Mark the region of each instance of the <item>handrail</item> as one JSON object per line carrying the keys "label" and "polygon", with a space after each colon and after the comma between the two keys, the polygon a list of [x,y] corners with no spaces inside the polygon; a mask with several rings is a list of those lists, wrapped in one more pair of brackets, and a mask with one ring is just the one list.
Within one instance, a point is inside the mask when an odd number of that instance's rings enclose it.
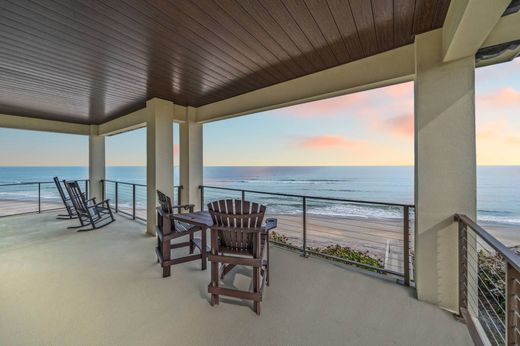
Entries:
{"label": "handrail", "polygon": [[[458,223],[458,253],[459,307],[459,312],[466,322],[475,344],[482,344],[487,343],[493,339],[497,344],[517,345],[517,337],[520,324],[517,317],[520,313],[518,302],[520,298],[517,287],[520,283],[520,256],[511,250],[466,215],[462,214],[454,214],[454,221]],[[490,247],[489,251],[479,242],[479,238]],[[480,328],[475,327],[475,323],[480,324]],[[486,315],[481,318],[482,310]],[[480,300],[485,300],[485,304]]]}
{"label": "handrail", "polygon": [[[288,243],[282,243],[272,240],[273,243],[293,249],[301,252],[302,257],[306,257],[310,254],[349,264],[354,265],[381,273],[391,274],[396,276],[403,277],[405,285],[409,286],[411,281],[410,258],[410,248],[409,244],[410,234],[410,210],[415,205],[406,204],[368,201],[364,200],[356,200],[327,197],[311,196],[251,190],[200,185],[199,188],[201,192],[200,196],[201,204],[201,211],[204,211],[204,189],[212,189],[241,192],[241,199],[245,201],[245,194],[248,193],[279,196],[294,198],[299,198],[302,202],[302,244],[301,248]],[[317,252],[307,246],[307,200],[314,200],[355,203],[370,205],[376,205],[396,207],[402,208],[403,212],[403,229],[403,247],[402,251],[404,263],[403,273],[399,273],[385,268],[379,268],[355,261],[346,259]]]}
{"label": "handrail", "polygon": [[[103,198],[106,198],[107,187],[106,183],[110,183],[114,184],[114,207],[112,207],[116,213],[120,213],[132,217],[133,220],[138,219],[146,222],[146,217],[144,218],[140,217],[136,215],[136,187],[142,187],[147,188],[146,184],[133,183],[129,182],[115,180],[105,179],[100,180],[102,188],[102,192]],[[132,187],[131,196],[131,213],[123,210],[120,210],[119,205],[119,185],[124,185]],[[177,203],[181,205],[181,190],[183,189],[183,185],[174,185],[172,190],[176,190],[177,194]]]}
{"label": "handrail", "polygon": [[[54,182],[52,181],[36,181],[34,182],[22,182],[14,183],[0,184],[0,187],[10,186],[27,185],[47,184],[54,184]],[[88,181],[90,179],[77,179],[78,182]]]}
{"label": "handrail", "polygon": [[470,228],[482,238],[489,245],[495,250],[501,254],[507,262],[511,264],[517,271],[520,271],[520,256],[516,254],[501,242],[498,240],[470,218],[463,214],[456,214],[454,218],[456,222],[461,222]]}
{"label": "handrail", "polygon": [[405,207],[413,208],[416,207],[412,204],[406,204],[398,203],[384,202],[364,200],[356,200],[336,198],[328,197],[312,196],[291,194],[271,192],[260,191],[254,190],[249,190],[233,188],[218,187],[214,186],[200,185],[198,189],[205,188],[218,189],[232,191],[252,193],[271,195],[288,197],[301,198],[305,197],[306,199],[321,200],[329,201],[344,202],[366,204],[372,204],[388,206]]}
{"label": "handrail", "polygon": [[[30,213],[40,213],[43,211],[59,210],[64,208],[62,207],[55,208],[49,209],[42,209],[42,185],[50,185],[55,188],[55,181],[33,181],[31,182],[22,182],[12,183],[0,184],[0,188],[4,187],[21,186],[36,186],[37,196],[37,207],[35,210],[31,211],[16,212],[12,214],[8,214],[0,216],[1,217],[18,215]],[[79,179],[75,181],[86,183],[85,184],[85,192],[88,197],[89,194],[89,189],[90,179]]]}
{"label": "handrail", "polygon": [[[134,183],[129,182],[112,180],[108,179],[102,179],[101,182],[108,182],[121,184],[126,185],[133,185],[138,186],[145,187],[147,186],[146,184]],[[178,188],[183,189],[183,186],[181,185],[174,185],[173,188]]]}

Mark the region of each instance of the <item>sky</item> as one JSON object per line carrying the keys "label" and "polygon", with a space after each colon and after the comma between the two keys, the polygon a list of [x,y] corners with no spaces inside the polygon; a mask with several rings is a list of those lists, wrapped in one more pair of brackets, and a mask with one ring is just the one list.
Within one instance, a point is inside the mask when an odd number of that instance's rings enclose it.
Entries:
{"label": "sky", "polygon": [[[273,165],[290,166],[323,165],[328,166],[355,165],[413,165],[413,82],[323,100],[211,123],[204,124],[204,165],[209,166],[269,166]],[[512,62],[476,69],[476,106],[477,162],[481,165],[520,165],[520,57]],[[0,166],[88,166],[88,138],[84,136],[6,129],[0,129]],[[140,129],[107,138],[106,145],[107,165],[129,166],[146,165],[146,129]],[[174,158],[178,162],[178,125],[174,125]]]}

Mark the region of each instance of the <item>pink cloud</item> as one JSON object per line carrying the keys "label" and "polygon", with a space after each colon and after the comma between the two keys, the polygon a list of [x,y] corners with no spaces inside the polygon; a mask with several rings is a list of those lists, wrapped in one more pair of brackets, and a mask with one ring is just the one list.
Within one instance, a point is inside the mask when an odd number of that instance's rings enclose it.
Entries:
{"label": "pink cloud", "polygon": [[174,144],[173,147],[173,154],[176,158],[177,157],[180,155],[180,145],[178,144]]}
{"label": "pink cloud", "polygon": [[366,143],[365,141],[355,140],[351,140],[341,136],[335,135],[322,135],[320,136],[308,137],[301,142],[302,146],[308,148],[312,149],[333,148],[353,149],[358,148]]}
{"label": "pink cloud", "polygon": [[408,137],[412,137],[414,134],[414,121],[413,114],[407,114],[395,117],[386,120],[383,125],[385,129],[387,129],[391,134]]}
{"label": "pink cloud", "polygon": [[483,96],[479,97],[479,101],[488,106],[496,107],[512,105],[520,105],[520,92],[510,87],[507,87],[493,92]]}

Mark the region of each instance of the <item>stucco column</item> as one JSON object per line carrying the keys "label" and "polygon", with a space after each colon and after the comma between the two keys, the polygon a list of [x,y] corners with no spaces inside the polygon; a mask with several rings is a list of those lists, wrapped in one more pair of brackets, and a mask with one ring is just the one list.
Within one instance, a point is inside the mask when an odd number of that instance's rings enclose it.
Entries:
{"label": "stucco column", "polygon": [[155,191],[160,190],[173,200],[173,132],[172,128],[173,106],[172,102],[154,98],[154,99],[147,101],[146,106],[148,114],[147,125],[147,226],[147,233],[151,235],[155,235],[156,220],[157,193]]}
{"label": "stucco column", "polygon": [[90,187],[89,196],[94,197],[99,201],[103,199],[102,192],[102,185],[101,180],[105,180],[105,136],[98,136],[98,128],[95,124],[90,126],[89,143],[89,173]]}
{"label": "stucco column", "polygon": [[182,204],[195,204],[195,210],[200,210],[201,207],[199,186],[203,184],[203,125],[199,123],[194,122],[195,114],[195,109],[188,107],[187,112],[187,122],[179,124],[180,146],[180,183],[183,187],[181,194],[182,200]]}
{"label": "stucco column", "polygon": [[457,226],[453,219],[454,213],[463,213],[474,219],[476,215],[476,158],[475,135],[475,101],[474,80],[475,60],[474,55],[443,64],[442,31],[438,30],[416,36],[415,123],[415,193],[416,215],[416,284],[418,298],[438,305],[452,311],[458,311],[458,239]]}

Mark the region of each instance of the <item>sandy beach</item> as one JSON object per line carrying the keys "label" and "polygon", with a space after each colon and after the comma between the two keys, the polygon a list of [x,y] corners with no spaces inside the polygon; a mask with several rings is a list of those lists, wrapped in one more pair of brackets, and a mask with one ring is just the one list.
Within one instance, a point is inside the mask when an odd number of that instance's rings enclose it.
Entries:
{"label": "sandy beach", "polygon": [[[322,248],[335,245],[347,246],[356,250],[366,252],[371,256],[381,261],[386,269],[403,272],[403,221],[398,219],[328,216],[307,214],[307,247]],[[301,247],[303,242],[303,215],[291,215],[271,214],[266,217],[274,217],[278,219],[278,228],[274,231],[286,237],[288,242],[295,246]],[[483,223],[482,226],[498,239],[510,247],[520,245],[520,229],[510,225],[494,223]],[[0,217],[19,213],[38,212],[38,201],[24,201],[0,200]],[[42,211],[60,208],[62,204],[55,202],[42,202],[40,206]],[[413,249],[413,220],[410,220],[410,248]],[[146,218],[146,209],[136,209],[136,217]],[[119,210],[131,215],[132,209],[121,206]],[[54,211],[58,213],[64,213],[61,211]]]}

